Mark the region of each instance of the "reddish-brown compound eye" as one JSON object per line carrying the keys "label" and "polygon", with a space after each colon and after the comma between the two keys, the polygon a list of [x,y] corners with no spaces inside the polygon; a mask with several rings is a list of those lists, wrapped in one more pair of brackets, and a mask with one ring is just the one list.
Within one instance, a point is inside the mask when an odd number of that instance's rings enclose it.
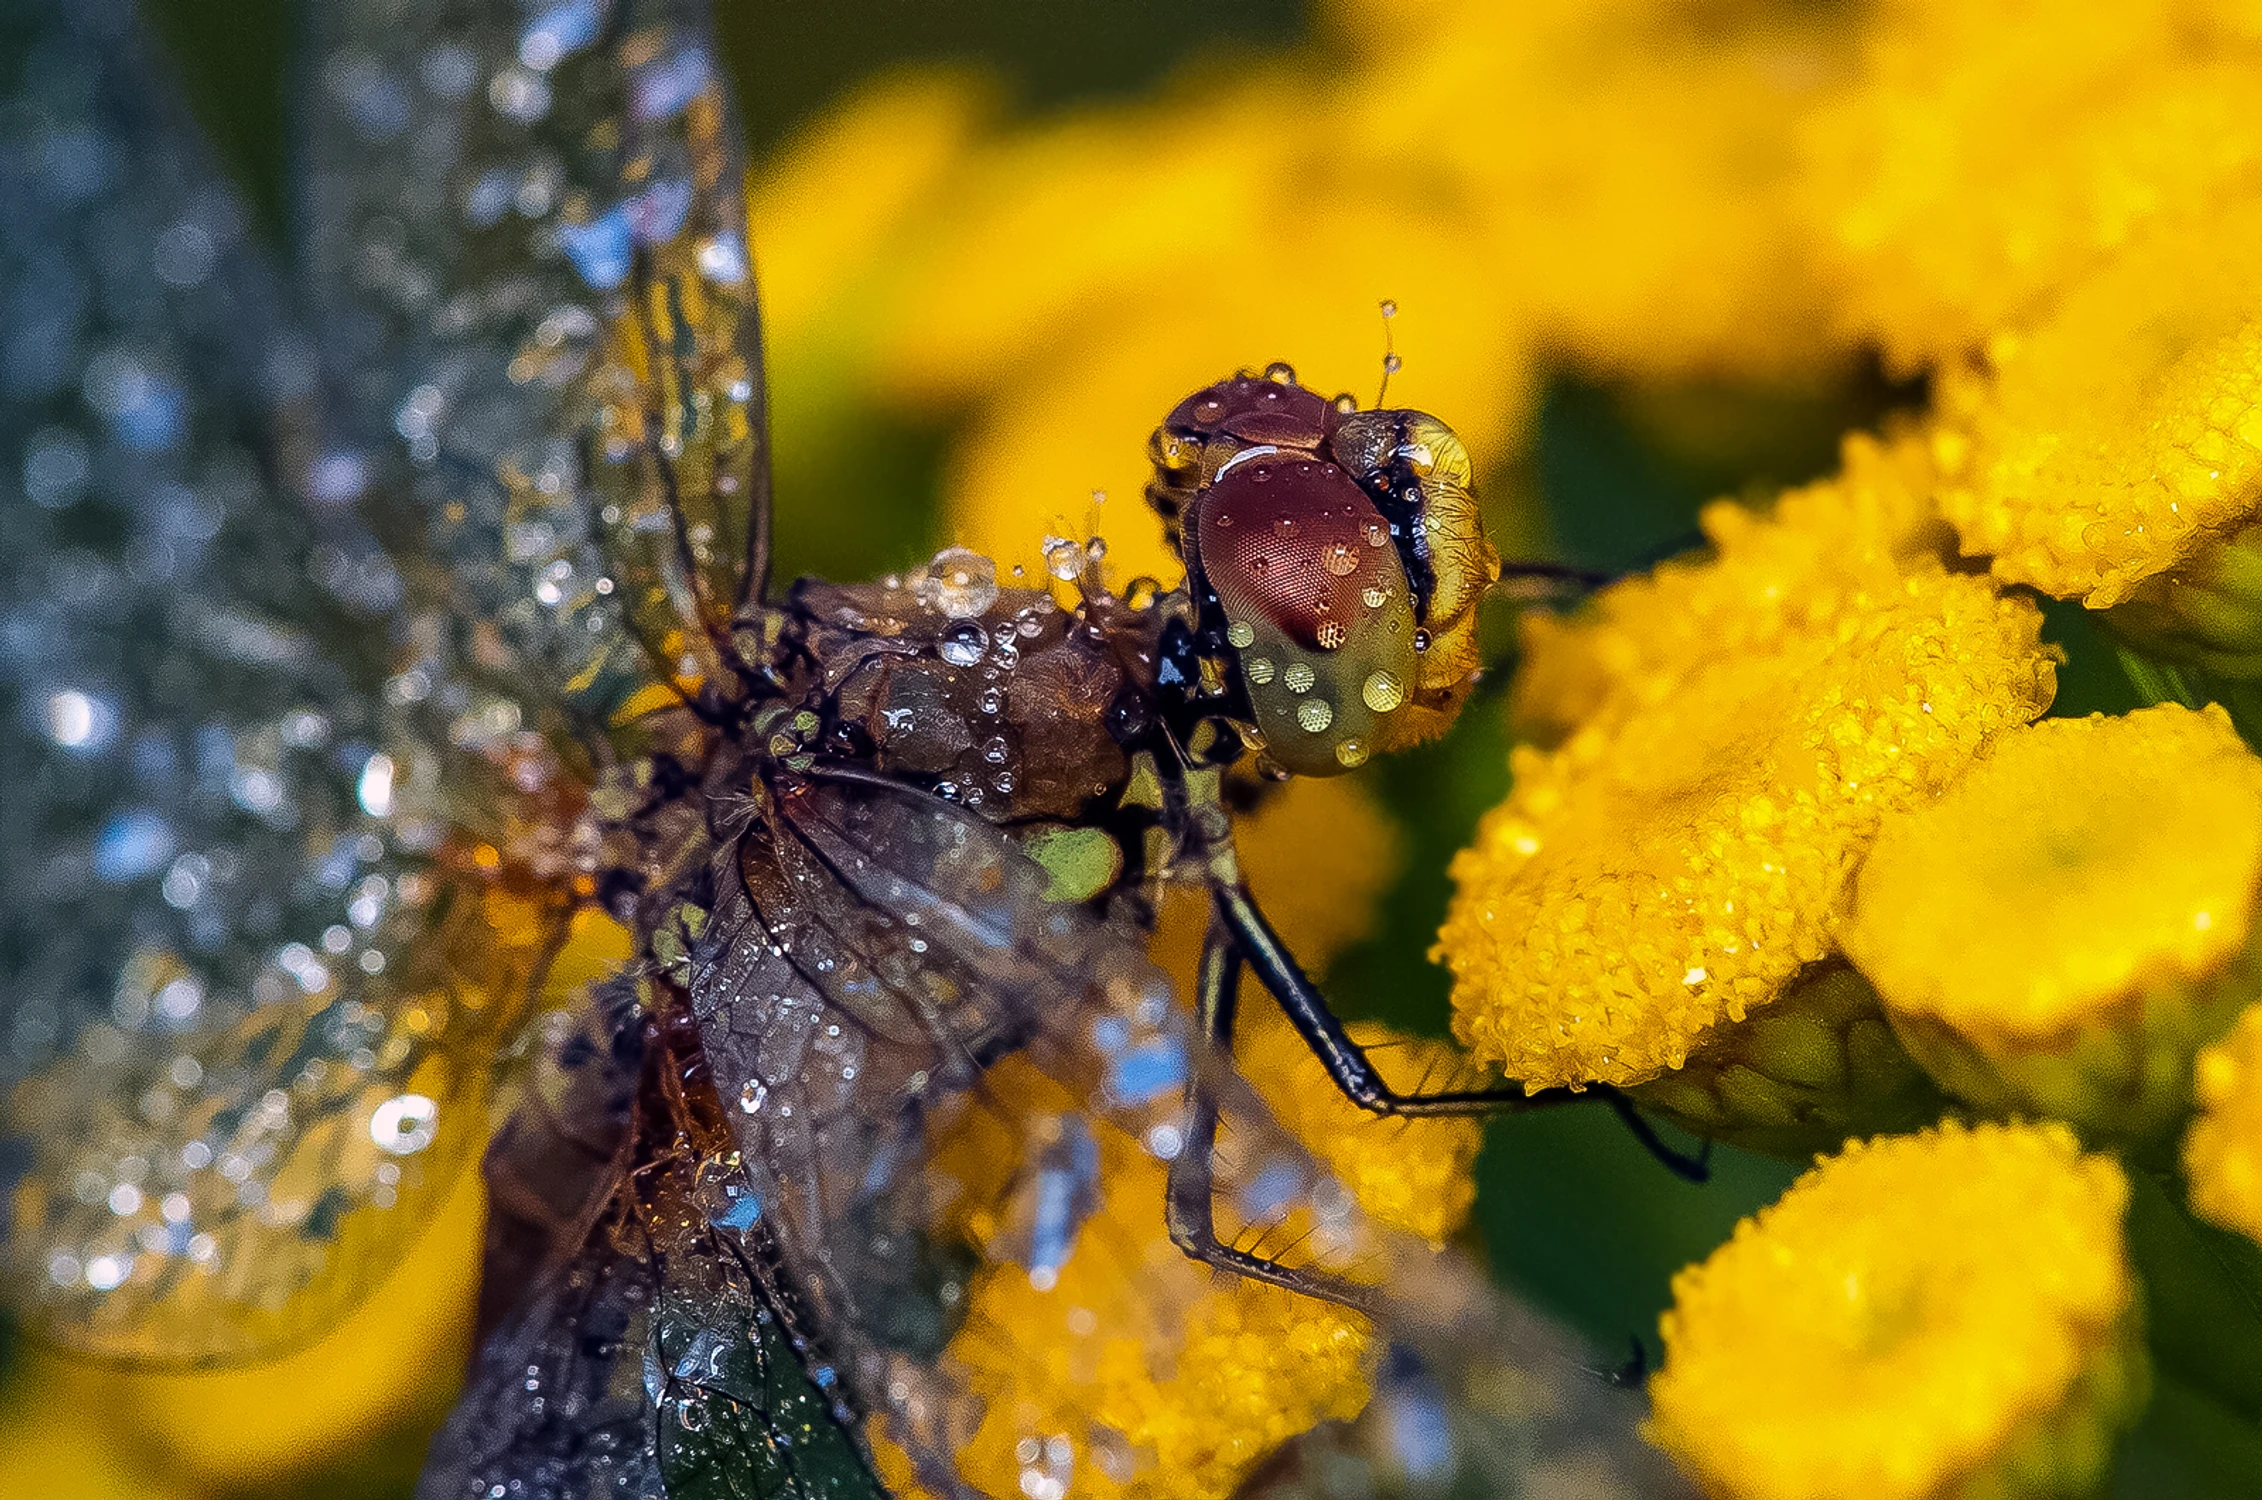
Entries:
{"label": "reddish-brown compound eye", "polygon": [[1194,558],[1221,603],[1259,737],[1274,761],[1297,775],[1335,775],[1411,738],[1396,725],[1412,694],[1418,671],[1414,615],[1404,568],[1380,511],[1342,469],[1317,459],[1252,450],[1227,467],[1201,496],[1193,519]]}
{"label": "reddish-brown compound eye", "polygon": [[1297,385],[1292,370],[1277,364],[1261,375],[1241,374],[1191,395],[1174,408],[1163,424],[1163,431],[1208,439],[1223,435],[1242,447],[1264,445],[1312,449],[1321,445],[1341,417],[1329,401]]}
{"label": "reddish-brown compound eye", "polygon": [[1297,385],[1292,369],[1277,363],[1260,373],[1244,372],[1192,394],[1176,406],[1150,439],[1151,476],[1145,495],[1164,523],[1173,548],[1182,546],[1182,524],[1187,511],[1210,481],[1241,454],[1260,449],[1317,453],[1342,417],[1340,408]]}

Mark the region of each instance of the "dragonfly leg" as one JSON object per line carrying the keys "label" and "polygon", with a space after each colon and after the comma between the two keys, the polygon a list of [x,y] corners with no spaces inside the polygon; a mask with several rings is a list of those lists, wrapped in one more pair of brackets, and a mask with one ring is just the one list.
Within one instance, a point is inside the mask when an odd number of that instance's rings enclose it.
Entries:
{"label": "dragonfly leg", "polygon": [[1230,930],[1213,918],[1205,943],[1198,983],[1199,1021],[1206,1043],[1188,1084],[1185,1140],[1169,1167],[1166,1195],[1166,1221],[1173,1242],[1189,1256],[1210,1266],[1365,1311],[1371,1303],[1371,1291],[1339,1277],[1307,1268],[1286,1266],[1273,1259],[1221,1242],[1215,1226],[1215,1146],[1220,1120],[1220,1069],[1228,1060],[1243,956]]}
{"label": "dragonfly leg", "polygon": [[1638,1142],[1672,1173],[1690,1182],[1708,1180],[1711,1142],[1692,1155],[1668,1145],[1620,1089],[1597,1082],[1578,1092],[1559,1087],[1531,1093],[1513,1084],[1478,1089],[1402,1092],[1390,1087],[1271,926],[1244,883],[1220,882],[1215,889],[1216,913],[1255,972],[1345,1098],[1378,1115],[1405,1117],[1482,1115],[1527,1112],[1597,1097],[1608,1103]]}

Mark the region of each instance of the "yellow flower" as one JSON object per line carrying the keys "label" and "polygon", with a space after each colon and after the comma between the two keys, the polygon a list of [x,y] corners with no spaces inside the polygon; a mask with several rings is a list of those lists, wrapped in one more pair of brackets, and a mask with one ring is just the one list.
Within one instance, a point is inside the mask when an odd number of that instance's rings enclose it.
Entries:
{"label": "yellow flower", "polygon": [[2102,609],[2146,638],[2185,636],[2184,649],[2208,664],[2251,672],[2262,665],[2262,613],[2250,559],[2224,554],[2254,520],[2262,486],[2262,198],[2165,228],[2070,295],[2055,314],[2020,337],[1996,341],[1992,376],[1951,380],[1942,407],[1962,433],[1941,443],[1955,470],[1941,488],[1941,504],[1970,554],[1991,556],[1997,576]]}
{"label": "yellow flower", "polygon": [[2200,1112],[2184,1142],[2183,1159],[2192,1210],[2201,1217],[2262,1242],[2262,1005],[2250,1007],[2227,1038],[2200,1054],[2195,1071],[2195,1086]]}
{"label": "yellow flower", "polygon": [[1814,227],[1813,250],[1841,291],[1834,320],[1849,338],[1877,338],[1900,369],[1950,361],[2038,313],[2157,223],[2204,215],[2242,191],[2262,152],[2262,123],[2251,107],[2262,73],[2252,47],[2254,23],[2230,7],[2161,0],[2070,7],[2033,0],[1981,5],[1898,0],[1871,10],[1851,78],[1796,126],[1802,158],[1799,220]]}
{"label": "yellow flower", "polygon": [[1822,1162],[1708,1259],[1674,1278],[1674,1307],[1661,1320],[1666,1362],[1652,1383],[1652,1433],[1713,1495],[1748,1500],[1942,1500],[1946,1497],[2087,1495],[2103,1481],[2113,1433],[2143,1407],[2148,1379],[2122,1230],[2128,1183],[2112,1158],[2083,1155],[2072,1133],[2061,1126],[1947,1126],[1912,1136],[1882,1138]]}
{"label": "yellow flower", "polygon": [[2262,987],[2262,968],[2250,951],[2257,885],[2262,883],[2262,761],[2243,744],[2224,711],[2164,705],[2121,717],[2046,721],[2006,735],[1935,803],[1887,821],[1862,872],[1844,946],[1882,994],[1907,1045],[1948,1089],[1993,1110],[2039,1112],[2105,1132],[2144,1135],[2175,1121],[2188,1106],[2191,1055]]}
{"label": "yellow flower", "polygon": [[[1321,1421],[1353,1417],[1366,1403],[1375,1348],[1368,1320],[1343,1308],[1238,1278],[1221,1278],[1189,1259],[1166,1238],[1163,1213],[1166,1168],[1130,1141],[1109,1133],[1099,1138],[1099,1201],[1057,1275],[1040,1279],[1005,1259],[978,1275],[945,1359],[983,1400],[983,1420],[957,1456],[969,1481],[991,1493],[1032,1493],[1023,1483],[1059,1478],[1073,1497],[1137,1496],[1144,1500],[1223,1500],[1281,1443]],[[1461,1228],[1474,1195],[1471,1170],[1482,1132],[1476,1121],[1379,1121],[1341,1100],[1276,1008],[1256,1006],[1244,1020],[1234,1049],[1243,1074],[1378,1221],[1437,1242]],[[959,1202],[977,1206],[944,1226],[986,1246],[1015,1221],[998,1209],[1032,1144],[1016,1132],[1044,1139],[1048,1110],[1064,1102],[1057,1086],[1016,1058],[993,1071],[993,1098],[1015,1100],[1010,1113],[973,1113],[940,1148],[933,1176],[962,1186]],[[1452,1049],[1363,1028],[1359,1036],[1415,1070],[1452,1063]],[[1275,1251],[1292,1247],[1300,1232],[1292,1224],[1249,1243]],[[909,1474],[886,1442],[876,1444],[900,1486]],[[1230,1164],[1234,1142],[1229,1115],[1221,1160]]]}
{"label": "yellow flower", "polygon": [[[1529,1085],[1639,1082],[1682,1064],[1713,1030],[1771,1002],[1804,967],[1826,956],[1850,875],[1883,814],[1936,793],[1996,732],[2040,714],[2054,692],[2054,651],[2039,644],[2039,611],[1979,578],[1948,572],[1913,544],[1924,508],[1899,481],[1910,455],[1855,446],[1845,477],[1786,496],[1773,518],[1718,504],[1704,514],[1716,557],[1673,564],[1604,592],[1591,629],[1577,622],[1534,638],[1535,656],[1561,646],[1600,666],[1599,687],[1555,703],[1556,719],[1576,726],[1554,751],[1517,750],[1514,791],[1453,864],[1458,891],[1435,950],[1455,973],[1456,1031],[1476,1054]],[[1529,669],[1556,684],[1580,678],[1542,660]]]}

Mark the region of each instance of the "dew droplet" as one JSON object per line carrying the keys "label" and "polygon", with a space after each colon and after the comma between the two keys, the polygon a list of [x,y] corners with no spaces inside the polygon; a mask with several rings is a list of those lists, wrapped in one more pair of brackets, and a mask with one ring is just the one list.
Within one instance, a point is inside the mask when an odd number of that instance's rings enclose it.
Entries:
{"label": "dew droplet", "polygon": [[739,1097],[740,1106],[743,1112],[750,1114],[758,1113],[767,1099],[768,1087],[758,1080],[751,1080],[744,1086]]}
{"label": "dew droplet", "polygon": [[1258,555],[1248,560],[1248,568],[1253,577],[1262,577],[1270,572],[1272,564],[1272,559],[1266,555]]}
{"label": "dew droplet", "polygon": [[987,632],[978,621],[963,619],[948,624],[937,641],[936,653],[946,662],[956,666],[971,666],[980,661],[988,645]]}
{"label": "dew droplet", "polygon": [[1414,649],[1418,652],[1425,652],[1430,648],[1431,640],[1430,632],[1425,628],[1416,629],[1413,640]]}
{"label": "dew droplet", "polygon": [[1292,693],[1300,694],[1310,691],[1316,680],[1316,673],[1308,663],[1295,662],[1290,664],[1282,674],[1283,685]]}
{"label": "dew droplet", "polygon": [[1385,546],[1389,541],[1389,530],[1383,522],[1376,520],[1367,522],[1364,531],[1364,537],[1368,546],[1378,548]]}
{"label": "dew droplet", "polygon": [[1250,682],[1258,686],[1269,685],[1274,678],[1276,670],[1275,663],[1268,657],[1253,657],[1243,662],[1244,674]]}
{"label": "dew droplet", "polygon": [[1332,651],[1338,649],[1346,642],[1348,634],[1347,627],[1339,620],[1329,619],[1322,622],[1315,631],[1315,642],[1319,649]]}
{"label": "dew droplet", "polygon": [[1357,570],[1360,563],[1355,549],[1347,543],[1337,542],[1330,545],[1323,556],[1323,566],[1328,573],[1337,577],[1345,577]]}
{"label": "dew droplet", "polygon": [[1294,537],[1298,530],[1297,524],[1294,519],[1284,516],[1275,520],[1273,524],[1273,530],[1276,536],[1284,540]]}
{"label": "dew droplet", "polygon": [[1332,706],[1322,698],[1309,698],[1299,704],[1296,711],[1298,725],[1307,732],[1316,734],[1324,731],[1332,724],[1334,716]]}
{"label": "dew droplet", "polygon": [[1254,644],[1255,634],[1253,627],[1245,621],[1236,621],[1229,624],[1226,634],[1227,641],[1236,648],[1244,649]]}
{"label": "dew droplet", "polygon": [[1390,713],[1404,702],[1404,685],[1395,675],[1385,670],[1377,670],[1366,679],[1361,690],[1362,700],[1369,709],[1377,713]]}
{"label": "dew droplet", "polygon": [[1047,538],[1044,543],[1044,555],[1048,572],[1055,578],[1062,581],[1073,581],[1080,575],[1083,559],[1083,550],[1076,542],[1063,538]]}
{"label": "dew droplet", "polygon": [[1361,600],[1369,609],[1380,609],[1386,604],[1390,596],[1389,588],[1373,584],[1362,591]]}
{"label": "dew droplet", "polygon": [[1335,750],[1335,756],[1339,764],[1347,768],[1355,768],[1363,764],[1368,760],[1370,753],[1365,741],[1355,738],[1348,738],[1338,743]]}

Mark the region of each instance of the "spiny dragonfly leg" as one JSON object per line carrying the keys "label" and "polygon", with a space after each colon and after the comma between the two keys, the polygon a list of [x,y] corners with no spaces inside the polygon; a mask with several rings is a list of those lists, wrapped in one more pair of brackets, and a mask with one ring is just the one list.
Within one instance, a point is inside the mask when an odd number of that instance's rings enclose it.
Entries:
{"label": "spiny dragonfly leg", "polygon": [[1531,1094],[1514,1084],[1479,1089],[1403,1092],[1391,1088],[1277,935],[1244,884],[1237,880],[1219,883],[1214,892],[1217,913],[1252,968],[1345,1097],[1375,1114],[1403,1117],[1521,1113],[1597,1097],[1607,1102],[1639,1143],[1673,1174],[1694,1183],[1709,1179],[1710,1141],[1693,1155],[1667,1145],[1621,1090],[1606,1084],[1591,1084],[1581,1093],[1558,1087]]}
{"label": "spiny dragonfly leg", "polygon": [[1190,1257],[1209,1265],[1304,1294],[1368,1311],[1372,1291],[1339,1277],[1305,1268],[1286,1266],[1276,1260],[1221,1242],[1215,1227],[1215,1146],[1220,1120],[1220,1071],[1229,1057],[1242,958],[1231,932],[1213,918],[1206,938],[1198,980],[1197,1003],[1201,1028],[1206,1042],[1188,1084],[1184,1143],[1170,1164],[1166,1195],[1166,1222],[1173,1242]]}

